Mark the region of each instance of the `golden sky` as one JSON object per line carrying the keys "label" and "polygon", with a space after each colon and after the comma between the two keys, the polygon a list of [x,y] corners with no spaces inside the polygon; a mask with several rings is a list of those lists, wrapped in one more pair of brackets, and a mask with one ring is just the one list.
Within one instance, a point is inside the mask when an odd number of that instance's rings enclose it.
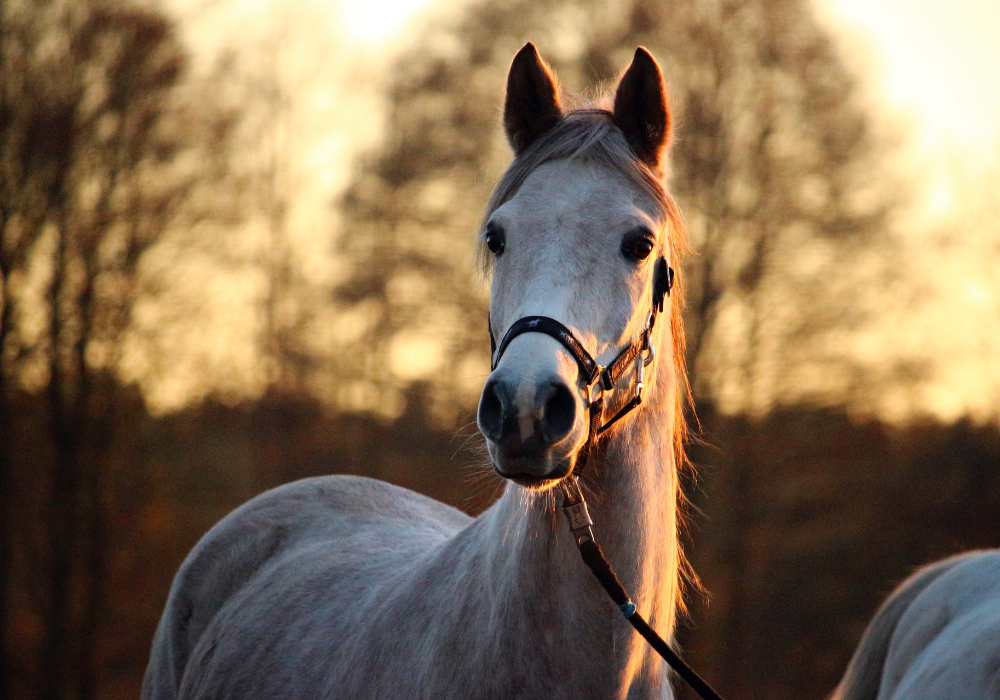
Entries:
{"label": "golden sky", "polygon": [[[864,89],[882,126],[900,136],[899,170],[916,189],[915,205],[898,223],[910,249],[911,274],[926,275],[927,294],[919,309],[887,317],[876,333],[855,338],[858,354],[875,356],[917,348],[940,359],[937,376],[916,395],[887,396],[877,413],[902,419],[926,412],[951,420],[967,412],[982,419],[1000,417],[1000,246],[1000,42],[1000,0],[815,0],[820,16],[836,34],[846,60],[863,81]],[[337,262],[326,254],[337,219],[329,204],[349,179],[351,158],[376,142],[380,133],[384,105],[381,91],[395,52],[406,46],[415,22],[436,22],[462,6],[455,0],[168,0],[199,65],[206,66],[222,47],[234,47],[294,88],[295,102],[287,124],[295,198],[289,216],[291,235],[311,268],[305,272],[320,281],[337,278]],[[205,337],[177,339],[180,347],[206,346],[187,362],[172,362],[176,373],[160,382],[161,394],[151,400],[165,410],[204,390],[204,366],[215,364],[232,369],[233,358],[226,348],[253,343],[253,330],[239,327],[217,342]],[[262,376],[249,357],[239,360],[241,377]],[[203,321],[220,329],[229,322],[220,315]]]}
{"label": "golden sky", "polygon": [[[870,75],[873,71],[877,85],[888,105],[911,115],[917,123],[919,145],[935,147],[940,144],[957,145],[973,156],[996,152],[1000,121],[1000,2],[993,0],[818,0],[818,10],[831,25],[851,36],[861,52],[870,54],[862,59]],[[357,42],[370,45],[385,44],[399,36],[415,16],[438,11],[441,3],[434,0],[340,0],[344,31]]]}
{"label": "golden sky", "polygon": [[889,106],[912,113],[919,123],[919,145],[924,147],[945,145],[958,146],[970,157],[996,156],[1000,122],[1000,2],[991,0],[824,0],[823,13],[842,29],[863,37],[870,43],[876,80]]}

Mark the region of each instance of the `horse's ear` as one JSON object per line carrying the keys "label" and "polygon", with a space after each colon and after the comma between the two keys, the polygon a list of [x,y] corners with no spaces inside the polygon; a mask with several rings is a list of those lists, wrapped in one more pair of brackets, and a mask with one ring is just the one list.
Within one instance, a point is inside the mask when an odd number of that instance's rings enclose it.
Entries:
{"label": "horse's ear", "polygon": [[563,117],[555,77],[550,68],[541,59],[534,45],[529,42],[514,57],[509,71],[504,111],[504,126],[508,140],[516,155],[520,155],[535,141],[559,122]]}
{"label": "horse's ear", "polygon": [[657,62],[645,48],[638,47],[632,62],[619,82],[616,92],[613,113],[613,123],[621,129],[638,158],[655,171],[661,167],[664,153],[670,137],[671,121],[663,78]]}

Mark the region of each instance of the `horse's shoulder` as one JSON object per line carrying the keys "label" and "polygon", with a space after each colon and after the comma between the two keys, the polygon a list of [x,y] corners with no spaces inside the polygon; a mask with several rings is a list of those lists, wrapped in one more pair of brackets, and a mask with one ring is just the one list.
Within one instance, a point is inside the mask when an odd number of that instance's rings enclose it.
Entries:
{"label": "horse's shoulder", "polygon": [[[456,509],[404,488],[366,477],[339,475],[304,479],[281,486],[257,496],[230,513],[206,533],[189,554],[175,577],[154,644],[154,653],[147,676],[148,686],[168,684],[177,689],[191,653],[206,628],[235,595],[280,563],[311,557],[310,552],[327,551],[358,537],[377,544],[379,530],[391,530],[414,539],[432,541],[447,538],[472,521],[469,516]],[[155,693],[144,691],[144,698],[161,697]]]}
{"label": "horse's shoulder", "polygon": [[404,488],[366,477],[339,475],[304,479],[275,488],[252,499],[232,512],[211,529],[194,548],[178,572],[171,598],[184,592],[201,605],[224,602],[238,588],[270,562],[316,542],[329,542],[349,538],[364,537],[366,533],[384,528],[398,529],[403,526],[432,535],[449,536],[472,520],[469,516],[449,506]]}
{"label": "horse's shoulder", "polygon": [[449,534],[468,524],[472,519],[457,509],[407,489],[366,477],[342,475],[304,479],[280,486],[257,496],[236,509],[211,528],[192,551],[178,573],[178,578],[209,582],[224,578],[236,582],[268,561],[305,542],[357,535],[366,530],[384,526],[397,527],[403,523]]}

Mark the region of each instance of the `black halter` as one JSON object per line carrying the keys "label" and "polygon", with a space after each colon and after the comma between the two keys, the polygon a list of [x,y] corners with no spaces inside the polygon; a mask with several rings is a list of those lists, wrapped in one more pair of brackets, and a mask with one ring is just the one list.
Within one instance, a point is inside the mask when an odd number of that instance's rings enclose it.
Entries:
{"label": "black halter", "polygon": [[[576,473],[582,471],[599,436],[641,403],[643,391],[643,367],[654,359],[654,351],[650,338],[658,313],[664,311],[664,298],[670,294],[673,284],[674,272],[662,257],[656,261],[653,278],[653,304],[646,326],[638,338],[619,353],[607,368],[601,367],[566,326],[552,318],[541,316],[524,317],[514,322],[504,335],[498,348],[490,324],[491,354],[491,371],[496,369],[505,350],[516,337],[525,333],[543,333],[557,340],[575,359],[588,392],[587,398],[590,415],[590,431],[575,468]],[[672,650],[668,644],[648,625],[623,587],[594,538],[593,525],[577,476],[573,473],[559,485],[563,493],[563,510],[583,560],[632,626],[704,700],[722,700],[721,696]],[[613,389],[629,365],[638,359],[634,397],[612,418],[602,425],[604,401],[603,394]],[[596,398],[592,398],[592,391],[595,387],[600,389]]]}
{"label": "black halter", "polygon": [[[655,351],[650,339],[658,312],[663,312],[665,297],[669,295],[673,285],[674,271],[661,256],[655,263],[653,278],[652,309],[645,327],[638,338],[619,353],[606,368],[598,364],[569,329],[557,320],[543,316],[521,317],[510,326],[497,347],[492,330],[492,324],[488,322],[491,342],[491,371],[496,369],[506,349],[515,338],[526,333],[543,333],[557,340],[575,359],[586,387],[590,429],[587,442],[581,452],[578,469],[582,469],[597,438],[642,403],[644,389],[643,368],[652,361]],[[604,392],[612,391],[628,367],[641,356],[641,361],[637,366],[635,392],[631,400],[609,420],[603,424]],[[594,388],[598,390],[594,397]]]}

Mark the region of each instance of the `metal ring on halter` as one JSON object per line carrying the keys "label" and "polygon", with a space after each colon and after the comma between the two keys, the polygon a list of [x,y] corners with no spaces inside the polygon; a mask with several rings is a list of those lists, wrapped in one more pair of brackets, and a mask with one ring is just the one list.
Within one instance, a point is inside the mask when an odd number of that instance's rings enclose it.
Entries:
{"label": "metal ring on halter", "polygon": [[655,358],[656,353],[655,348],[650,338],[647,343],[648,354],[643,356],[642,359],[643,366],[648,366]]}
{"label": "metal ring on halter", "polygon": [[[644,332],[644,346],[639,353],[643,356],[643,365],[647,366],[652,362],[655,357],[655,347],[652,341],[652,331],[655,321],[655,306],[654,312],[650,314]],[[643,355],[647,350],[648,354]]]}
{"label": "metal ring on halter", "polygon": [[[602,397],[606,390],[604,388],[602,382],[598,381],[586,386],[587,403],[592,406],[596,401]],[[601,374],[603,373],[605,368],[598,365]]]}
{"label": "metal ring on halter", "polygon": [[644,368],[648,365],[648,361],[644,359],[640,361],[637,359],[635,386],[635,396],[641,401],[644,385]]}

